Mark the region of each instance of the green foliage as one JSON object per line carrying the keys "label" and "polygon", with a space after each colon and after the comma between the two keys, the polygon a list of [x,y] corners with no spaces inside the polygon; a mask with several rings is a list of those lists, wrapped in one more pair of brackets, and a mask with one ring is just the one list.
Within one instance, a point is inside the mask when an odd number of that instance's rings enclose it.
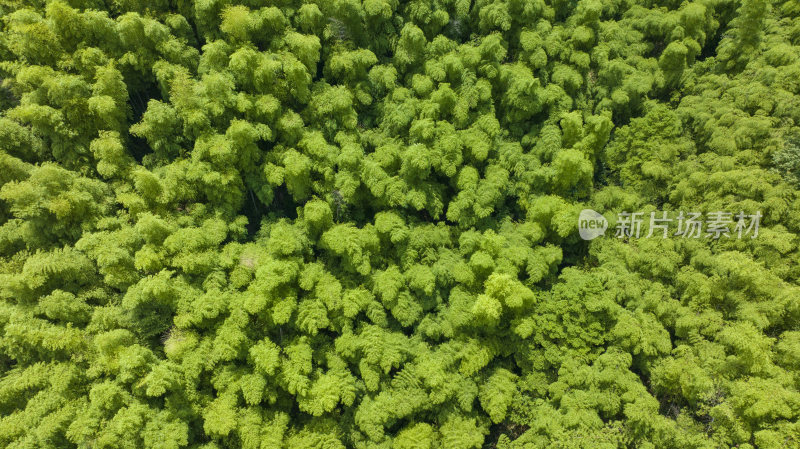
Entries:
{"label": "green foliage", "polygon": [[[800,11],[795,0],[485,0],[185,1],[8,0],[0,2],[0,442],[2,448],[356,448],[415,449],[800,447]],[[578,239],[577,216],[586,207],[610,217],[624,211],[760,211],[764,216],[758,239]]]}

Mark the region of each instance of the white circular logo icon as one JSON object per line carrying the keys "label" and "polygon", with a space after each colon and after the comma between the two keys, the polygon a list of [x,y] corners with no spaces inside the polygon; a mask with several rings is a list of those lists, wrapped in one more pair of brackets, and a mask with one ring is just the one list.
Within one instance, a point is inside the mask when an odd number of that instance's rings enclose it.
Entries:
{"label": "white circular logo icon", "polygon": [[591,240],[604,234],[608,226],[608,222],[604,216],[593,210],[589,209],[585,209],[580,212],[578,220],[578,229],[581,238],[585,240]]}

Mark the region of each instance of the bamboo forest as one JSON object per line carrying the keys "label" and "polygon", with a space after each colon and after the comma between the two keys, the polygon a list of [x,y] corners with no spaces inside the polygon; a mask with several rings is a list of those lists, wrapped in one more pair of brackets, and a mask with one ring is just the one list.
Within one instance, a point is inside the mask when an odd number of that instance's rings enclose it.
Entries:
{"label": "bamboo forest", "polygon": [[0,449],[48,449],[796,449],[800,448],[800,0],[0,0]]}

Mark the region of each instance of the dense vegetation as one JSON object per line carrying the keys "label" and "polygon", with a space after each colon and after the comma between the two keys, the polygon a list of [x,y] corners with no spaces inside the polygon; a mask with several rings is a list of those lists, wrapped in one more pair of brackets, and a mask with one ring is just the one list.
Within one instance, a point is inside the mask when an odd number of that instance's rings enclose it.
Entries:
{"label": "dense vegetation", "polygon": [[[800,448],[800,2],[793,0],[176,0],[1,0],[0,16],[0,448],[319,448],[452,449],[489,448]],[[579,239],[577,216],[586,207],[612,218],[622,211],[762,212],[758,238],[615,238]]]}

